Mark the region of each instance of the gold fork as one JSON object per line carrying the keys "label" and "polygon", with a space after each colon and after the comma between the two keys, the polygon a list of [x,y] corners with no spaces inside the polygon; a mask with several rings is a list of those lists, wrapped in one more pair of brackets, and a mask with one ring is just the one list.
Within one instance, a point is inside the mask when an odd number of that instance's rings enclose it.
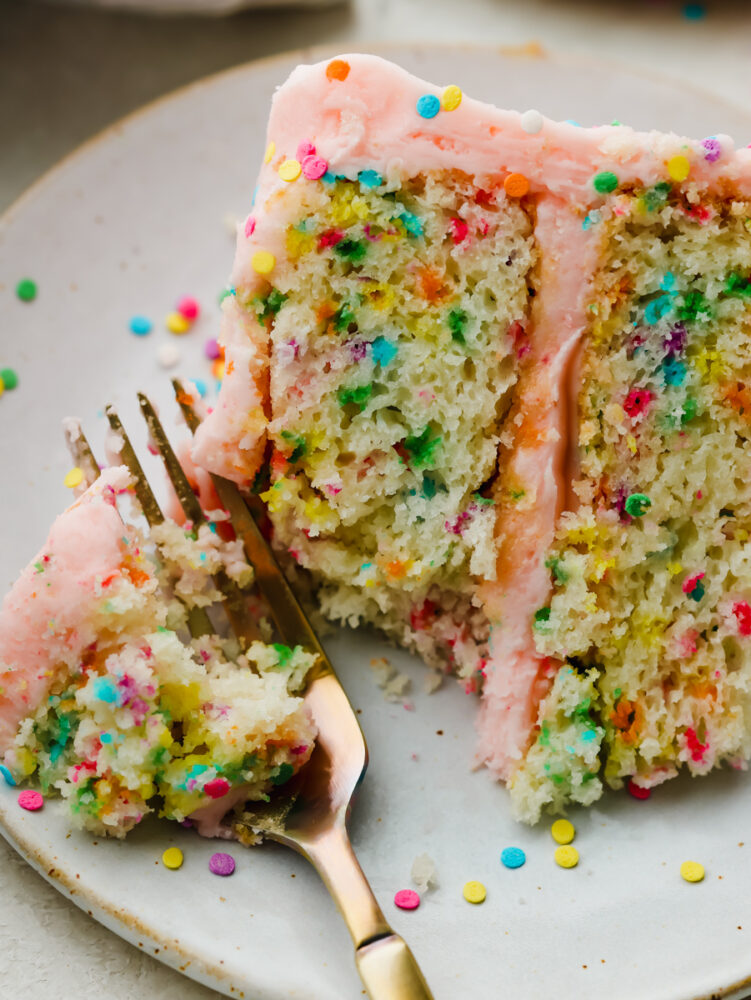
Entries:
{"label": "gold fork", "polygon": [[[392,930],[378,904],[352,848],[347,831],[353,796],[364,776],[368,761],[367,747],[360,725],[330,662],[237,486],[228,480],[212,474],[213,484],[254,569],[259,590],[266,600],[281,638],[290,648],[298,645],[317,654],[317,662],[308,678],[304,701],[319,732],[312,756],[293,782],[266,805],[253,803],[233,826],[240,839],[260,833],[298,851],[313,864],[342,914],[353,939],[357,969],[371,1000],[433,1000],[432,994],[406,942]],[[184,512],[195,525],[206,516],[168,440],[155,409],[145,395],[138,394],[141,410]],[[107,407],[108,420],[122,441],[120,456],[133,476],[137,498],[150,525],[163,517],[131,444],[113,408]],[[253,631],[248,614],[235,593],[222,587],[231,627],[244,647]],[[80,427],[66,435],[74,458],[89,477],[99,470]],[[189,429],[194,433],[200,422],[190,390],[173,379],[173,388]],[[188,624],[202,630],[203,621]]]}

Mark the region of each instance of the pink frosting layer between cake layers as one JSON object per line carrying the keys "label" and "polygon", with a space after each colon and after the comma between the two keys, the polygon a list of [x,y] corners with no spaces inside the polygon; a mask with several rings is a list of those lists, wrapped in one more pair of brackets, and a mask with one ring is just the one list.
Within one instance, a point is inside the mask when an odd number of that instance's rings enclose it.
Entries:
{"label": "pink frosting layer between cake layers", "polygon": [[115,507],[115,495],[128,487],[130,478],[126,468],[107,469],[86,492],[54,522],[44,547],[25,569],[4,600],[0,612],[0,757],[9,748],[23,718],[33,713],[47,696],[63,662],[70,662],[81,656],[97,637],[92,618],[92,605],[105,600],[120,576],[120,567],[126,550],[123,540],[126,530]]}

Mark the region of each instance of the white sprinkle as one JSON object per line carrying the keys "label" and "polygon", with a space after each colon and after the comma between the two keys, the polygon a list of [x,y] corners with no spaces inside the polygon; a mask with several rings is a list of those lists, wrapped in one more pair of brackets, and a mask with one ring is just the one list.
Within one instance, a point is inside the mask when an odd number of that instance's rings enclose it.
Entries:
{"label": "white sprinkle", "polygon": [[173,368],[180,360],[181,356],[179,348],[175,344],[169,343],[164,343],[159,348],[157,354],[159,364],[164,368]]}
{"label": "white sprinkle", "polygon": [[539,133],[543,127],[544,121],[543,117],[539,111],[532,109],[525,111],[521,116],[521,125],[525,133],[532,135]]}

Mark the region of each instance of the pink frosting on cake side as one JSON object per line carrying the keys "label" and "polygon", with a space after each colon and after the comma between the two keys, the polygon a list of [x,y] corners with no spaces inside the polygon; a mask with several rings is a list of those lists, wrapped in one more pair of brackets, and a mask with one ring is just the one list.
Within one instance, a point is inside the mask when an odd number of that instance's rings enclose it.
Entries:
{"label": "pink frosting on cake side", "polygon": [[58,665],[81,655],[96,638],[96,630],[91,620],[92,603],[106,599],[121,576],[121,566],[127,548],[124,542],[127,532],[115,506],[115,495],[128,487],[130,479],[126,468],[107,469],[86,492],[54,522],[44,547],[26,568],[5,598],[0,611],[0,756],[8,749],[14,738],[21,720],[34,711],[46,697],[58,675]]}

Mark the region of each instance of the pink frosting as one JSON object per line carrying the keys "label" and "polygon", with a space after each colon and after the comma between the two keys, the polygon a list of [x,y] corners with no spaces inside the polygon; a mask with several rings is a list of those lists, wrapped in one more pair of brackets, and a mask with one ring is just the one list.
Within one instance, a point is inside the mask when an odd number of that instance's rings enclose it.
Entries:
{"label": "pink frosting", "polygon": [[[538,704],[549,683],[547,666],[536,653],[529,623],[533,612],[549,600],[549,576],[540,557],[552,538],[556,516],[566,502],[566,440],[572,440],[572,406],[566,392],[576,365],[578,343],[585,328],[584,301],[598,251],[598,227],[583,230],[583,216],[604,201],[592,183],[596,173],[613,172],[620,186],[648,187],[668,178],[668,162],[677,155],[689,160],[689,183],[699,192],[751,194],[751,149],[735,150],[730,137],[717,136],[721,155],[708,160],[701,142],[670,134],[636,132],[621,125],[587,129],[542,118],[540,130],[525,131],[526,118],[516,111],[503,111],[464,96],[458,109],[425,120],[416,111],[417,100],[426,93],[440,98],[443,91],[374,56],[348,55],[339,58],[350,66],[344,80],[327,76],[327,62],[297,67],[274,97],[267,134],[274,151],[261,171],[254,212],[255,228],[239,232],[232,282],[241,298],[269,286],[252,268],[253,254],[263,249],[277,258],[269,282],[286,278],[285,229],[295,202],[282,196],[289,185],[277,175],[279,164],[295,155],[301,143],[311,144],[332,173],[355,179],[360,170],[375,170],[384,176],[410,176],[427,171],[458,169],[496,186],[510,172],[526,175],[537,212],[535,235],[542,262],[542,275],[529,330],[532,348],[519,389],[523,421],[505,473],[524,483],[526,502],[514,509],[501,505],[497,530],[501,544],[497,580],[480,587],[492,625],[492,650],[481,713],[478,756],[499,776],[507,778],[523,755],[535,722]],[[195,451],[197,462],[247,485],[262,461],[267,422],[262,412],[267,396],[267,332],[234,301],[226,305],[222,330],[230,361],[216,410],[199,430]],[[320,183],[302,178],[296,184]]]}
{"label": "pink frosting", "polygon": [[123,540],[127,533],[115,507],[115,494],[127,488],[130,480],[126,468],[107,469],[86,492],[54,522],[45,545],[24,571],[4,600],[0,612],[0,756],[10,747],[21,721],[42,703],[59,674],[59,665],[76,660],[97,637],[92,619],[92,602],[105,600],[121,577],[121,565],[127,550]]}

